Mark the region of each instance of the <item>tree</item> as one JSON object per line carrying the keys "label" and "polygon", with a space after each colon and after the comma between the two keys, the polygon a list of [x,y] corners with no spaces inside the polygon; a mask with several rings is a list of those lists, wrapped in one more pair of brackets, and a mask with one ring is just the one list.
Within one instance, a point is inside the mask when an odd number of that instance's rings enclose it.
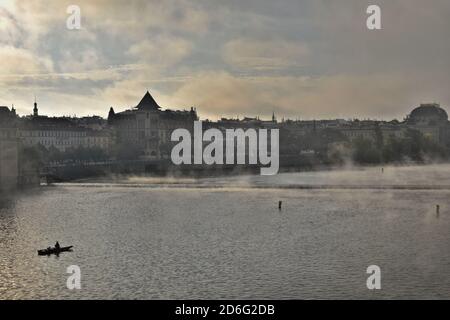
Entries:
{"label": "tree", "polygon": [[373,164],[380,163],[381,159],[381,154],[380,149],[376,147],[376,144],[369,140],[361,138],[358,138],[353,141],[352,146],[353,152],[352,156],[354,161],[361,164]]}

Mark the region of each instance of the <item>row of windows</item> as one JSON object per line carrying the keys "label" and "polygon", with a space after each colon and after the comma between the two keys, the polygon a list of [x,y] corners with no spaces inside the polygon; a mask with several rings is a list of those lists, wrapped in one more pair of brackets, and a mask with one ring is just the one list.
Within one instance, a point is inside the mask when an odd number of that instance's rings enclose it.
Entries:
{"label": "row of windows", "polygon": [[358,132],[350,132],[345,134],[348,136],[353,137],[371,137],[375,134],[372,133]]}
{"label": "row of windows", "polygon": [[1,130],[0,133],[0,138],[15,138],[16,136],[14,132],[7,130]]}
{"label": "row of windows", "polygon": [[[31,140],[26,141],[30,144],[36,143],[40,143],[46,145],[79,145],[84,143],[81,141],[83,140],[37,140],[39,141]],[[96,140],[86,140],[84,144],[94,145],[107,145],[109,141],[102,139],[98,139]]]}
{"label": "row of windows", "polygon": [[71,131],[22,131],[21,134],[22,137],[30,136],[31,137],[83,137],[87,134],[85,132]]}
{"label": "row of windows", "polygon": [[[62,140],[69,141],[84,142],[82,141],[91,142],[97,142],[101,143],[104,142],[108,142],[111,140],[108,138],[104,137],[98,138],[100,137],[88,137],[76,138],[62,139],[60,138],[58,139],[54,137],[49,137],[50,141],[60,141]],[[39,141],[44,140],[46,139],[41,139],[34,137],[26,137],[25,139],[32,141]]]}
{"label": "row of windows", "polygon": [[72,143],[69,141],[54,141],[48,140],[45,140],[38,142],[44,145],[67,145],[80,144],[78,143]]}

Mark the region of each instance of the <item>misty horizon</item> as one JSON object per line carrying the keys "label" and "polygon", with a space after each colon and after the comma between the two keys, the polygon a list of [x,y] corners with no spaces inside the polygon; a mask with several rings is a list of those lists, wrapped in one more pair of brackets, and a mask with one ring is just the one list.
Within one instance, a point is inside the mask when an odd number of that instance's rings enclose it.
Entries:
{"label": "misty horizon", "polygon": [[[278,122],[285,120],[302,121],[308,121],[315,120],[319,121],[324,120],[345,120],[349,121],[356,120],[365,121],[363,120],[380,121],[393,121],[397,120],[401,122],[405,120],[410,111],[421,105],[437,104],[446,111],[446,107],[434,102],[430,103],[422,102],[410,108],[410,110],[404,115],[399,118],[384,119],[382,118],[359,118],[352,116],[345,118],[301,118],[300,116],[286,117],[278,115],[273,112],[270,116],[262,117],[258,114],[238,114],[234,116],[226,117],[218,115],[216,117],[206,118],[199,117],[199,121],[217,121],[222,119],[241,120],[247,117],[250,118],[256,118],[263,121],[270,121],[274,115],[276,117]],[[119,107],[111,106],[107,107],[103,113],[93,114],[43,114],[40,112],[39,116],[58,117],[66,117],[70,118],[85,117],[100,117],[104,119],[108,119],[108,112],[111,107],[117,112],[135,109],[137,107],[137,103],[133,106]],[[32,105],[28,113],[24,112],[24,113],[17,112],[18,108],[13,104],[8,108],[16,110],[17,114],[22,117],[33,116]],[[167,107],[162,107],[162,110],[187,110],[190,108],[183,108],[183,109]],[[37,99],[35,101],[41,111],[41,106]],[[203,113],[195,107],[198,114]]]}

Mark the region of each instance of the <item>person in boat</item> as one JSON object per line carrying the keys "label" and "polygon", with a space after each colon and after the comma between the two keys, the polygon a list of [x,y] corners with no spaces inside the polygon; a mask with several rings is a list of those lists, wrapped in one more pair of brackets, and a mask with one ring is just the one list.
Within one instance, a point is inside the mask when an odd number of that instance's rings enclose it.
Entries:
{"label": "person in boat", "polygon": [[55,249],[59,250],[61,248],[58,241],[57,241],[55,245]]}

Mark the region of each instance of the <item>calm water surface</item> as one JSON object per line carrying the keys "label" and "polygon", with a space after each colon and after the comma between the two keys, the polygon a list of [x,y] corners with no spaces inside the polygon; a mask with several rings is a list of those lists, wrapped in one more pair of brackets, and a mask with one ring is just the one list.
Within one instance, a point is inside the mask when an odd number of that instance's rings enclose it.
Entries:
{"label": "calm water surface", "polygon": [[[62,184],[0,201],[0,299],[56,298],[67,299],[90,298],[123,299],[233,298],[316,299],[348,298],[352,299],[421,298],[450,298],[450,165],[421,167],[385,168],[384,173],[378,168],[332,172],[288,173],[270,177],[260,176],[213,178],[199,180],[167,178],[163,179],[135,178],[124,181]],[[382,273],[382,290],[371,291],[366,288],[366,268],[373,264],[380,266]],[[74,245],[74,252],[49,257],[38,257],[36,250],[52,245],[57,239],[63,245]],[[71,264],[79,265],[82,273],[82,290],[66,289],[66,268]],[[327,186],[319,189],[303,189],[298,186]],[[279,199],[284,202],[281,212],[277,207]],[[440,215],[436,215],[435,205],[440,204]]]}

